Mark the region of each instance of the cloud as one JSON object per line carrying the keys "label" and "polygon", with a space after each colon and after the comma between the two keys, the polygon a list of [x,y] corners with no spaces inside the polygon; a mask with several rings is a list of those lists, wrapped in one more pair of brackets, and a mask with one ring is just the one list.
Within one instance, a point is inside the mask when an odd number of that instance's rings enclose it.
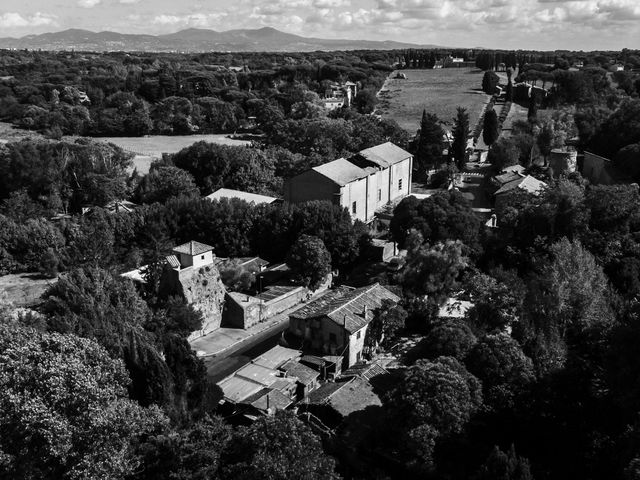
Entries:
{"label": "cloud", "polygon": [[0,27],[7,28],[38,27],[39,26],[52,25],[56,23],[54,15],[42,13],[38,12],[29,16],[24,16],[15,12],[8,12],[0,15]]}
{"label": "cloud", "polygon": [[140,2],[142,0],[119,0],[119,3],[122,4],[135,4]]}
{"label": "cloud", "polygon": [[81,7],[86,8],[92,8],[97,5],[101,3],[101,0],[78,0],[77,4]]}
{"label": "cloud", "polygon": [[228,15],[224,11],[219,13],[199,13],[183,15],[173,15],[165,14],[157,15],[151,19],[151,24],[162,26],[173,26],[196,27],[201,28],[214,26]]}

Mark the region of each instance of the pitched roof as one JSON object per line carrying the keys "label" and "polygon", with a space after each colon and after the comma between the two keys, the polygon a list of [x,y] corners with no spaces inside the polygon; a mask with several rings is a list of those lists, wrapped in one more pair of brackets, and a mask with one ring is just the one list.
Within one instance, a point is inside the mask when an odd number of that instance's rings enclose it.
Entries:
{"label": "pitched roof", "polygon": [[316,390],[309,394],[309,403],[319,405],[327,404],[344,417],[356,411],[362,410],[370,406],[382,406],[379,396],[373,391],[373,387],[365,380],[357,377],[347,381],[326,383]]}
{"label": "pitched roof", "polygon": [[359,179],[367,177],[369,173],[366,170],[359,167],[343,158],[338,159],[313,168],[313,170],[329,179],[338,185],[342,186]]}
{"label": "pitched roof", "polygon": [[499,190],[495,192],[495,195],[503,194],[514,190],[518,188],[525,191],[529,193],[536,194],[540,192],[541,190],[547,186],[545,183],[529,175],[512,181],[511,181],[503,185]]}
{"label": "pitched roof", "polygon": [[181,254],[180,253],[194,256],[208,252],[213,250],[213,247],[196,241],[191,241],[176,247],[171,251]]}
{"label": "pitched roof", "polygon": [[371,321],[371,315],[364,316],[364,311],[379,308],[385,298],[398,303],[400,298],[377,283],[375,284],[356,289],[349,287],[341,287],[320,298],[313,301],[290,315],[294,318],[305,319],[327,317],[350,333],[353,333],[361,329]]}
{"label": "pitched roof", "polygon": [[507,183],[524,178],[524,175],[522,175],[518,172],[512,171],[507,172],[503,173],[494,177],[495,181],[501,186]]}
{"label": "pitched roof", "polygon": [[307,385],[313,382],[319,376],[319,372],[307,366],[302,364],[295,360],[290,360],[280,367],[280,369],[286,372],[288,376],[297,378],[300,383]]}
{"label": "pitched roof", "polygon": [[270,409],[284,410],[294,402],[281,392],[270,388],[264,388],[243,400],[242,403],[251,405],[256,408],[263,411],[267,411],[268,407]]}
{"label": "pitched roof", "polygon": [[365,380],[369,381],[372,379],[381,375],[387,375],[389,372],[378,363],[376,361],[371,363],[360,363],[352,365],[351,367],[342,374],[343,377],[347,377],[351,376],[364,378]]}
{"label": "pitched roof", "polygon": [[222,198],[235,198],[243,200],[249,203],[254,202],[256,205],[261,204],[269,204],[278,200],[277,198],[268,196],[245,192],[231,189],[222,188],[205,197],[211,200],[218,200]]}
{"label": "pitched roof", "polygon": [[360,151],[359,155],[369,161],[383,168],[387,168],[392,165],[411,157],[410,153],[390,142],[388,142]]}

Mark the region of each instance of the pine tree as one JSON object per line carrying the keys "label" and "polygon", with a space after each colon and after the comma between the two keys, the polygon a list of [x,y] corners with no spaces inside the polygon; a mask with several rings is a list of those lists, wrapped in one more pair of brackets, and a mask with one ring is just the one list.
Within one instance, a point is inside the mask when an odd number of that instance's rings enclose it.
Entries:
{"label": "pine tree", "polygon": [[427,169],[438,166],[441,160],[442,153],[444,146],[443,138],[444,132],[439,123],[438,117],[434,114],[428,114],[424,109],[422,117],[418,142],[414,165],[418,173],[418,177],[423,176]]}
{"label": "pine tree", "polygon": [[535,121],[537,118],[537,112],[538,108],[537,101],[537,95],[534,89],[532,87],[530,98],[528,112],[528,117],[529,121]]}
{"label": "pine tree", "polygon": [[450,153],[453,160],[461,171],[464,169],[467,159],[467,152],[466,152],[469,133],[469,117],[465,108],[459,107],[457,109],[457,114],[453,131],[453,140]]}
{"label": "pine tree", "polygon": [[499,127],[497,114],[492,107],[485,112],[483,124],[483,138],[484,142],[490,149],[492,144],[498,139],[499,133]]}

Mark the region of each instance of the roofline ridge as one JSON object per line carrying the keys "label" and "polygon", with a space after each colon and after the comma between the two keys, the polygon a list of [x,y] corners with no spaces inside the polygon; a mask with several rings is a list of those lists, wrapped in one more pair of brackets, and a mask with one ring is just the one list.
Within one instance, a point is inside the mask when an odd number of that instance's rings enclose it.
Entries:
{"label": "roofline ridge", "polygon": [[[354,301],[359,298],[366,293],[368,293],[371,289],[377,285],[378,285],[378,282],[368,286],[362,287],[361,286],[362,291],[361,293],[355,296],[339,307],[327,313],[326,316],[329,316],[333,314],[337,311],[343,308],[344,308]],[[360,289],[353,287],[353,291],[355,291],[360,290]]]}

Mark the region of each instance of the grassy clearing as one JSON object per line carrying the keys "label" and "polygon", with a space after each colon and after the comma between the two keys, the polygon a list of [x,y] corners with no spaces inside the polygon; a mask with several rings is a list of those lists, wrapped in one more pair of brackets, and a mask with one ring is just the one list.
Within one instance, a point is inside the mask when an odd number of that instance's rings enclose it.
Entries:
{"label": "grassy clearing", "polygon": [[470,117],[470,125],[472,130],[489,98],[481,89],[482,78],[483,72],[478,69],[460,68],[450,68],[448,69],[414,70],[402,70],[408,79],[388,79],[380,94],[379,111],[383,117],[395,120],[403,128],[412,134],[418,129],[423,109],[430,113],[434,113],[444,122],[446,129],[452,129],[453,121],[458,106],[466,108]]}
{"label": "grassy clearing", "polygon": [[58,279],[51,279],[45,278],[36,273],[23,273],[19,274],[11,274],[0,277],[0,302],[17,307],[23,307],[35,305],[40,302],[41,295],[46,291],[48,287],[55,283]]}

